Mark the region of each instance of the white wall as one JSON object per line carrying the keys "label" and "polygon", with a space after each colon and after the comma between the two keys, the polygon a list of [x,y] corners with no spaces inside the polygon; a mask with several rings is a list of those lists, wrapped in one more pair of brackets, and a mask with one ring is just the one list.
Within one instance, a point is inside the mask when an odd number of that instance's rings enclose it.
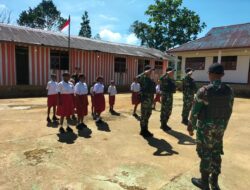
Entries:
{"label": "white wall", "polygon": [[[248,83],[248,78],[249,66],[250,56],[244,56],[240,55],[242,56],[238,56],[237,63],[237,69],[235,70],[225,70],[225,77],[224,75],[223,80],[224,82],[237,83]],[[213,63],[213,56],[208,56],[206,57],[205,66],[205,70],[196,70],[193,74],[193,78],[197,81],[208,81],[208,70],[209,66]],[[182,70],[184,74],[185,72],[185,63],[186,57],[183,57],[182,60]],[[197,55],[196,57],[200,57],[202,56]],[[195,57],[196,56],[189,56],[191,57]]]}

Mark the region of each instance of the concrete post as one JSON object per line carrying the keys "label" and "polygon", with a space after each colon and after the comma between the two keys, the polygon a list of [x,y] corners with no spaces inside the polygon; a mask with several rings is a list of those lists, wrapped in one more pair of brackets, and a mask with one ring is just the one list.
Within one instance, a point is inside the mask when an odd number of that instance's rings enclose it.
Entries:
{"label": "concrete post", "polygon": [[222,51],[220,49],[218,52],[218,63],[221,63],[221,57]]}

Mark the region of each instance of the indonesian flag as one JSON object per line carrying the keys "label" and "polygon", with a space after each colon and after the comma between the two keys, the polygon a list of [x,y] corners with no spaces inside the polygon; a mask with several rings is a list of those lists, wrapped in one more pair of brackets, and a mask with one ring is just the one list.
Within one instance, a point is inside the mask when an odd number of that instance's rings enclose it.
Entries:
{"label": "indonesian flag", "polygon": [[61,29],[59,30],[64,31],[69,27],[70,23],[70,17],[64,24],[61,28]]}

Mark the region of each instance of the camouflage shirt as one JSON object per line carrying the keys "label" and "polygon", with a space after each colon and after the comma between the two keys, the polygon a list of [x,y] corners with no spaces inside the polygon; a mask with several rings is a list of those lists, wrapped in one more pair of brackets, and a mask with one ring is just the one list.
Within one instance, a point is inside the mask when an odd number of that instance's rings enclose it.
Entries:
{"label": "camouflage shirt", "polygon": [[163,95],[164,94],[169,93],[171,94],[176,92],[176,86],[175,81],[168,76],[167,75],[163,75],[165,76],[160,77],[161,84],[160,87]]}
{"label": "camouflage shirt", "polygon": [[192,95],[196,93],[197,89],[194,79],[192,78],[188,75],[184,78],[183,79],[183,94],[186,95],[192,94]]}
{"label": "camouflage shirt", "polygon": [[141,87],[141,94],[154,94],[155,92],[155,83],[151,78],[146,76],[147,75],[143,75],[138,78],[138,82],[140,83]]}

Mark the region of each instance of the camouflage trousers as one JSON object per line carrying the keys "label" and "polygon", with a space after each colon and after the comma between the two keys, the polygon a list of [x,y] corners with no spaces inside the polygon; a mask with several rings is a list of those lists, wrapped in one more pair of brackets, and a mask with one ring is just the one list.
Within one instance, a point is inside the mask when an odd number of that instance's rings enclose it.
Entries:
{"label": "camouflage trousers", "polygon": [[163,125],[167,123],[172,112],[173,104],[173,94],[171,93],[162,93],[162,100],[161,109],[161,113],[160,118],[162,126]]}
{"label": "camouflage trousers", "polygon": [[189,114],[192,107],[193,102],[194,98],[194,95],[192,94],[186,94],[188,95],[184,94],[186,95],[183,94],[183,102],[182,117],[184,119],[188,119]]}
{"label": "camouflage trousers", "polygon": [[141,98],[141,118],[140,123],[141,127],[146,128],[147,128],[149,119],[152,113],[152,106],[153,102],[154,94],[149,94],[145,95],[143,94]]}
{"label": "camouflage trousers", "polygon": [[207,123],[207,124],[202,125],[197,127],[197,148],[196,148],[198,155],[201,159],[200,164],[200,173],[205,172],[211,174],[220,174],[221,172],[221,163],[222,161],[221,156],[223,153],[223,142],[224,130],[224,126],[220,126]]}

